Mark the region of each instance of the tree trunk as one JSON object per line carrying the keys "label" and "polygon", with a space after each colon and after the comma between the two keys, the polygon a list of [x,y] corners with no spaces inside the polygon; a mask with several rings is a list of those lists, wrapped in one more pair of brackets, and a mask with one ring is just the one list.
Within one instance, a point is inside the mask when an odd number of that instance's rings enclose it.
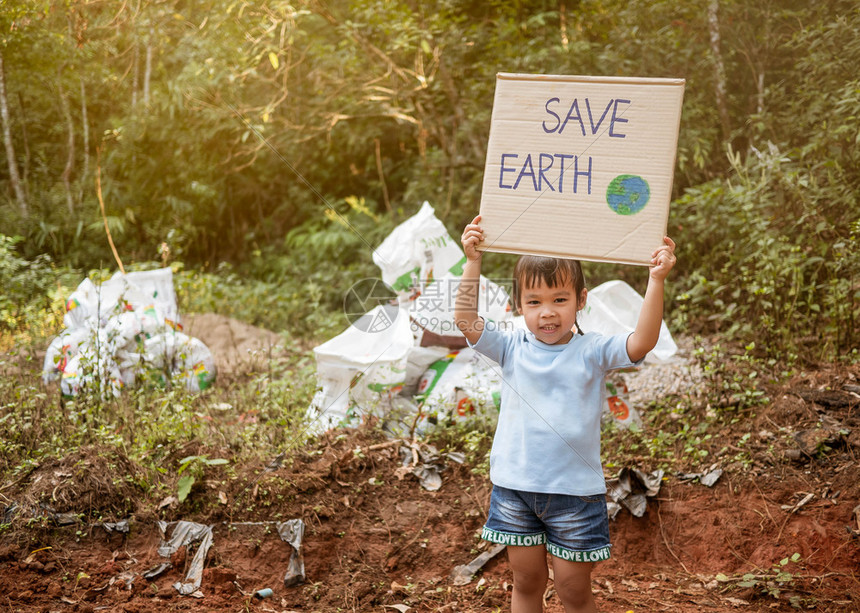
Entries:
{"label": "tree trunk", "polygon": [[137,43],[135,43],[133,48],[132,63],[132,99],[131,104],[132,108],[135,108],[137,104],[138,88],[138,58],[139,56]]}
{"label": "tree trunk", "polygon": [[27,217],[29,209],[25,193],[19,177],[17,165],[11,133],[11,123],[9,113],[5,79],[5,69],[2,53],[0,53],[0,118],[2,118],[3,138],[7,156],[10,180],[22,215]]}
{"label": "tree trunk", "polygon": [[762,115],[764,111],[764,84],[765,76],[764,72],[758,72],[756,81],[757,85],[757,95],[756,97],[757,101],[756,110],[758,115]]}
{"label": "tree trunk", "polygon": [[711,0],[708,9],[708,17],[711,51],[713,56],[715,75],[715,86],[716,102],[724,141],[728,141],[731,133],[729,114],[727,104],[727,96],[726,73],[720,49],[721,39],[718,20],[719,0]]}
{"label": "tree trunk", "polygon": [[21,172],[21,184],[27,201],[29,201],[29,174],[31,158],[31,154],[29,146],[29,137],[27,129],[26,117],[28,116],[27,111],[27,106],[24,98],[20,91],[18,93],[18,103],[22,118],[21,125],[21,133],[24,151],[23,158],[23,162]]}
{"label": "tree trunk", "polygon": [[148,107],[150,100],[150,86],[152,63],[152,56],[153,52],[152,41],[153,33],[151,29],[147,42],[146,47],[143,92],[144,105]]}
{"label": "tree trunk", "polygon": [[80,190],[79,201],[83,202],[83,194],[89,173],[89,138],[88,115],[86,92],[83,77],[80,80],[81,104],[83,162],[82,174],[80,180]]}
{"label": "tree trunk", "polygon": [[559,8],[559,19],[561,43],[564,50],[567,51],[569,47],[569,40],[567,23],[565,2],[561,2]]}
{"label": "tree trunk", "polygon": [[71,177],[74,167],[75,143],[73,122],[70,110],[68,97],[60,81],[58,87],[61,106],[67,128],[67,143],[68,149],[66,165],[62,174],[62,178],[66,193],[67,205],[70,214],[74,212],[74,201],[71,186]]}

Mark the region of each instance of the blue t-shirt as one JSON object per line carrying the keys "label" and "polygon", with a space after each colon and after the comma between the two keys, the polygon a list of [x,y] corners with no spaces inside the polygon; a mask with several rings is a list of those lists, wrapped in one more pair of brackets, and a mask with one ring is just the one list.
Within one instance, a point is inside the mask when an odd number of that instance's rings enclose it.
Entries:
{"label": "blue t-shirt", "polygon": [[595,333],[575,334],[567,344],[547,345],[526,330],[502,331],[490,321],[473,348],[498,363],[502,369],[501,409],[490,455],[490,478],[493,484],[521,491],[585,496],[603,494],[606,490],[600,457],[600,422],[603,402],[604,376],[608,370],[633,366],[626,349],[627,334],[605,336]]}

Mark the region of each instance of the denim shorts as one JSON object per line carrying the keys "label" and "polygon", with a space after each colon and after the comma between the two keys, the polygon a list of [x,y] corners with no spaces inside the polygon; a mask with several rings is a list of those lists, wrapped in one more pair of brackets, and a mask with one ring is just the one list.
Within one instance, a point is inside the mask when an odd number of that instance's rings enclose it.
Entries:
{"label": "denim shorts", "polygon": [[545,545],[550,554],[561,559],[577,562],[594,562],[610,558],[610,546],[607,508],[605,495],[581,496],[524,492],[493,485],[488,518],[481,535],[482,539],[495,543],[517,546]]}

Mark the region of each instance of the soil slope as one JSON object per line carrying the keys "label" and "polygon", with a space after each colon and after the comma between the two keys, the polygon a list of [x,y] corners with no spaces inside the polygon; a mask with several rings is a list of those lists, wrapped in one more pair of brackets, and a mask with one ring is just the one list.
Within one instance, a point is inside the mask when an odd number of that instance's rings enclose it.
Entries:
{"label": "soil slope", "polygon": [[[52,499],[54,513],[25,508],[0,536],[0,608],[12,612],[118,611],[132,613],[163,611],[221,612],[402,611],[422,612],[493,611],[509,609],[512,579],[504,551],[490,558],[488,546],[477,538],[487,507],[491,484],[455,455],[436,454],[425,444],[388,439],[370,424],[360,430],[330,431],[313,444],[275,462],[246,467],[232,482],[198,482],[185,505],[158,504],[115,475],[117,470],[131,475],[136,469],[114,451],[91,449],[42,465],[0,489],[0,501]],[[680,475],[668,475],[640,518],[623,508],[611,523],[613,558],[596,566],[594,586],[599,609],[606,612],[860,611],[860,394],[860,367],[825,367],[799,375],[767,393],[772,402],[717,435],[712,447],[732,452],[745,433],[746,463],[717,460],[724,472],[711,488]],[[185,580],[202,545],[198,540],[162,557],[159,521],[191,521],[212,529],[212,543],[202,561],[199,589],[186,597],[172,586]],[[297,552],[278,536],[279,523],[301,518],[305,532],[299,549],[304,565],[305,580],[288,588],[283,581]],[[100,508],[107,519],[129,518],[128,525],[79,524],[73,514]],[[456,570],[484,553],[489,559],[467,583],[455,580]],[[441,488],[432,492],[422,486],[423,468],[441,476]],[[545,599],[548,613],[563,611],[550,583]],[[637,466],[645,472],[654,468],[643,458]],[[267,587],[272,594],[260,599],[253,594]]]}

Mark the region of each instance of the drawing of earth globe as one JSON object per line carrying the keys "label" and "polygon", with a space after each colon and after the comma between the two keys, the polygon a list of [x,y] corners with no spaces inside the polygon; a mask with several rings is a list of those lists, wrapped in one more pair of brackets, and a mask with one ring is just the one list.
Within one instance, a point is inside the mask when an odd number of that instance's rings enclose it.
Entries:
{"label": "drawing of earth globe", "polygon": [[627,174],[623,174],[616,177],[610,182],[606,193],[607,203],[612,210],[621,215],[632,215],[642,210],[648,202],[650,197],[650,189],[648,183],[640,176]]}

